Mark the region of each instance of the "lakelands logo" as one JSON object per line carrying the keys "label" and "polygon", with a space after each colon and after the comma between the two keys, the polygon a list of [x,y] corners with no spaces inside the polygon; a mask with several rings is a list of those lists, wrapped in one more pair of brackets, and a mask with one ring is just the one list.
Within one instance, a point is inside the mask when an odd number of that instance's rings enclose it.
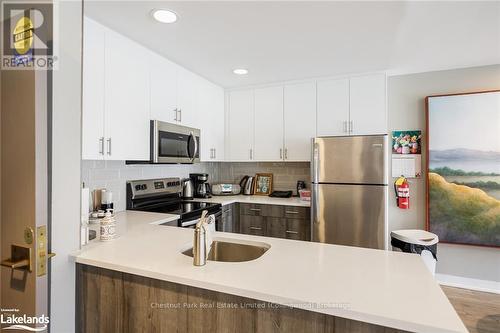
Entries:
{"label": "lakelands logo", "polygon": [[27,69],[40,69],[45,70],[54,68],[56,58],[53,51],[53,10],[52,3],[48,2],[6,1],[2,1],[2,12],[1,16],[3,21],[2,38],[2,56],[1,65],[2,69],[12,69],[16,70]]}
{"label": "lakelands logo", "polygon": [[48,325],[50,321],[48,316],[43,315],[39,316],[35,316],[19,315],[19,309],[2,309],[3,314],[0,314],[0,325],[2,326],[2,330],[21,330],[33,332],[42,332],[47,330]]}

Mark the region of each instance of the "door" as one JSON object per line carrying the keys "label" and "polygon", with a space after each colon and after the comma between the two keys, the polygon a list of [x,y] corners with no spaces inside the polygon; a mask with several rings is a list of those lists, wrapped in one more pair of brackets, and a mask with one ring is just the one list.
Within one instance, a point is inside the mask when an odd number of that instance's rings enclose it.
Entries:
{"label": "door", "polygon": [[[48,119],[51,94],[48,88],[49,72],[42,70],[2,70],[1,75],[1,209],[0,273],[2,318],[30,316],[49,316],[49,304],[48,285],[49,281],[48,254],[50,247],[48,234],[49,220],[49,191],[48,187],[49,173],[48,143],[49,131]],[[47,327],[48,323],[35,324],[24,323],[31,328],[40,328]],[[1,330],[12,325],[8,323],[0,323]],[[3,309],[17,309],[12,311]]]}
{"label": "door", "polygon": [[159,120],[165,122],[176,123],[179,116],[177,110],[177,65],[171,62],[167,59],[150,51],[149,54],[150,93],[150,119],[155,120]]}
{"label": "door", "polygon": [[386,89],[386,79],[385,74],[377,74],[366,76],[354,77],[350,79],[350,132],[354,135],[358,135],[383,134],[387,133]]}
{"label": "door", "polygon": [[337,136],[348,135],[349,107],[349,79],[336,79],[338,80],[318,81],[317,84],[317,136]]}
{"label": "door", "polygon": [[316,242],[380,249],[385,249],[387,244],[386,204],[387,200],[387,186],[332,184],[312,184],[312,239]]}
{"label": "door", "polygon": [[83,58],[83,96],[82,105],[83,109],[82,114],[82,159],[97,160],[104,158],[104,102],[105,98],[104,87],[104,64],[105,32],[104,27],[90,19],[84,18],[84,25]]}
{"label": "door", "polygon": [[193,73],[181,67],[178,67],[178,104],[179,114],[178,121],[181,125],[192,127],[199,128],[199,124],[198,115],[196,111],[196,89],[198,85],[200,78]]}
{"label": "door", "polygon": [[311,139],[316,136],[316,83],[308,83],[289,85],[284,86],[284,159],[288,161],[311,161]]}
{"label": "door", "polygon": [[274,87],[255,89],[255,114],[254,129],[255,155],[254,159],[260,161],[276,161],[283,160],[283,87]]}
{"label": "door", "polygon": [[381,136],[358,136],[315,138],[313,142],[313,183],[376,184],[387,184],[387,155],[388,142],[387,135]]}
{"label": "door", "polygon": [[149,142],[150,138],[149,117],[149,85],[148,64],[144,60],[147,56],[146,50],[130,40],[120,35],[108,30],[106,34],[105,61],[105,89],[106,93],[105,110],[106,138],[105,147],[107,159],[118,160],[149,160]]}
{"label": "door", "polygon": [[229,157],[229,161],[248,161],[252,160],[253,156],[254,130],[254,90],[238,90],[229,93],[229,110],[228,121],[229,121],[227,142]]}
{"label": "door", "polygon": [[201,142],[201,152],[200,156],[202,161],[219,161],[224,159],[224,89],[206,80],[200,80],[196,101],[197,103],[197,112],[200,118]]}

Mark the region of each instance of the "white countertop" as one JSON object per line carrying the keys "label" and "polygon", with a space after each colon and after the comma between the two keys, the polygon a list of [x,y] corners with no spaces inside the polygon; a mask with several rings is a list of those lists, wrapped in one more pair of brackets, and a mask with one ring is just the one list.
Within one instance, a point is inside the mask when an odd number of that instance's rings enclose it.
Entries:
{"label": "white countertop", "polygon": [[209,262],[203,267],[193,267],[192,259],[180,253],[192,245],[193,229],[162,226],[150,224],[175,218],[171,215],[127,211],[117,214],[118,224],[125,224],[120,228],[125,232],[118,238],[109,242],[97,242],[75,254],[76,262],[147,277],[280,304],[289,305],[331,315],[414,332],[467,332],[451,304],[418,255],[411,254],[264,237],[218,232],[213,237],[266,243],[272,246],[261,258],[249,262],[235,263]]}
{"label": "white countertop", "polygon": [[297,197],[285,198],[278,198],[266,196],[254,195],[232,195],[228,196],[212,196],[212,198],[194,199],[196,201],[210,202],[219,203],[223,205],[228,205],[234,203],[244,203],[265,204],[272,205],[295,206],[310,207],[310,201],[304,201]]}

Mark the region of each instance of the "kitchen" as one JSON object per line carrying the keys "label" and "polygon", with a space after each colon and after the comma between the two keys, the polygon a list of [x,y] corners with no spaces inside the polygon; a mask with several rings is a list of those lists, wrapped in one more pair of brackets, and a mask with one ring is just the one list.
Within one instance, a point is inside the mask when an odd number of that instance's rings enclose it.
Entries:
{"label": "kitchen", "polygon": [[[53,234],[52,328],[55,332],[218,331],[455,332],[493,332],[500,328],[500,255],[496,238],[475,234],[456,240],[458,227],[440,224],[434,212],[442,203],[432,194],[438,177],[497,177],[497,172],[445,175],[433,159],[435,152],[456,149],[443,146],[445,127],[437,114],[457,102],[463,110],[471,105],[467,97],[499,96],[500,56],[494,28],[498,23],[499,3],[333,2],[298,3],[292,2],[122,2],[110,1],[85,1],[81,15],[81,98],[80,151],[71,151],[73,168],[78,164],[78,225],[71,223],[71,245]],[[490,190],[478,179],[460,178],[442,186],[444,192],[452,184]],[[463,37],[443,44],[434,34],[443,38],[457,29]],[[70,227],[62,222],[64,206],[51,225]],[[498,104],[480,101],[497,112],[493,117],[500,119]],[[60,315],[64,308],[72,307],[72,321]],[[418,47],[427,42],[435,57]],[[480,31],[491,31],[478,40],[472,36]],[[470,134],[480,135],[472,120]],[[488,128],[500,131],[494,118]]]}

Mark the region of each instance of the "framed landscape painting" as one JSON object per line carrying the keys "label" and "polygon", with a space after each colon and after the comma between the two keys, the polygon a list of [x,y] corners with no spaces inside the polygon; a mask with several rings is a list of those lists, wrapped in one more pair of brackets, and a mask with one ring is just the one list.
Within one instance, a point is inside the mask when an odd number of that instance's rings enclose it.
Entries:
{"label": "framed landscape painting", "polygon": [[494,247],[500,247],[500,91],[482,92],[450,95],[430,96],[426,98],[428,148],[427,161],[427,229],[438,235],[441,242]]}

